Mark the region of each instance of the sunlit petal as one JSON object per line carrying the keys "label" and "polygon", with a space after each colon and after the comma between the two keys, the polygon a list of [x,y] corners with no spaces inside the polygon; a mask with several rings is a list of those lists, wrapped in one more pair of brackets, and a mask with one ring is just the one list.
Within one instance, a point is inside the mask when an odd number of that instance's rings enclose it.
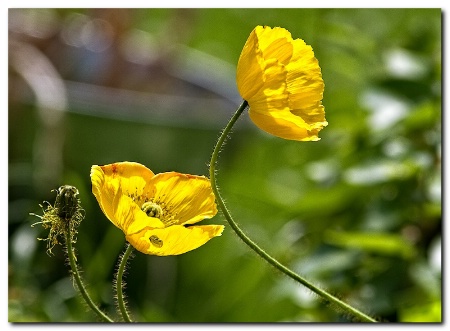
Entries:
{"label": "sunlit petal", "polygon": [[217,208],[215,202],[215,197],[212,191],[210,181],[206,177],[200,176],[188,175],[175,172],[159,173],[153,178],[151,182],[154,187],[153,195],[156,201],[162,202],[165,206],[171,210],[178,224],[192,224],[214,216],[217,212]]}
{"label": "sunlit petal", "polygon": [[185,227],[180,225],[176,225],[163,229],[148,229],[132,235],[128,235],[126,238],[135,248],[145,254],[165,256],[168,255],[177,255],[182,254],[197,248],[203,245],[211,239],[222,234],[224,226],[218,225],[210,225]]}

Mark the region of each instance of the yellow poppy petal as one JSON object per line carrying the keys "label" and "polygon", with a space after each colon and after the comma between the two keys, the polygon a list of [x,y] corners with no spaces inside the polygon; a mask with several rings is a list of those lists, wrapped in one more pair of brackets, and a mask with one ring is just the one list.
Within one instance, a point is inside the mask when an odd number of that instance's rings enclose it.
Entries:
{"label": "yellow poppy petal", "polygon": [[160,201],[176,220],[176,224],[191,224],[213,217],[217,212],[217,208],[215,202],[215,197],[209,179],[203,176],[198,176],[183,174],[175,172],[159,173],[151,180],[152,189],[153,191],[154,201]]}
{"label": "yellow poppy petal", "polygon": [[290,63],[294,63],[298,61],[309,61],[314,60],[318,61],[315,58],[314,53],[311,46],[306,44],[304,40],[298,38],[296,39],[291,39],[291,42],[293,46],[293,52],[292,57]]}
{"label": "yellow poppy petal", "polygon": [[323,97],[324,85],[319,64],[313,53],[312,48],[304,43],[299,43],[299,48],[302,48],[301,57],[297,60],[290,63],[286,66],[287,74],[286,78],[287,84],[287,90],[289,94],[289,107],[293,109],[303,108],[307,108],[317,104]]}
{"label": "yellow poppy petal", "polygon": [[286,30],[278,27],[274,28],[258,26],[255,30],[258,38],[258,45],[262,52],[263,56],[265,60],[274,59],[285,65],[289,62],[293,54],[293,50],[292,39],[291,34]]}
{"label": "yellow poppy petal", "polygon": [[128,235],[126,238],[136,249],[145,254],[164,256],[171,255],[177,255],[185,253],[201,246],[207,242],[212,238],[221,235],[225,226],[219,225],[210,225],[185,227],[181,225],[175,225],[162,229],[148,229],[132,235]]}
{"label": "yellow poppy petal", "polygon": [[320,102],[319,102],[309,108],[294,109],[290,109],[290,112],[300,118],[306,123],[308,124],[308,129],[311,130],[316,129],[318,130],[316,134],[324,127],[328,125],[328,123],[325,118],[325,114],[324,109]]}
{"label": "yellow poppy petal", "polygon": [[261,51],[257,46],[257,37],[254,30],[250,35],[241,53],[237,67],[237,85],[242,97],[246,100],[250,99],[262,86],[264,82],[264,70],[265,66]]}
{"label": "yellow poppy petal", "polygon": [[91,180],[93,183],[101,178],[107,186],[107,193],[115,197],[119,191],[119,190],[124,194],[131,196],[143,196],[146,192],[146,185],[154,175],[152,171],[139,163],[131,162],[120,162],[102,166],[93,165],[91,169]]}
{"label": "yellow poppy petal", "polygon": [[315,128],[308,128],[307,124],[303,122],[296,116],[287,111],[278,113],[274,112],[269,114],[265,114],[253,111],[250,108],[249,115],[252,121],[262,130],[275,136],[287,139],[302,141],[315,141],[320,140],[318,133],[319,129]]}

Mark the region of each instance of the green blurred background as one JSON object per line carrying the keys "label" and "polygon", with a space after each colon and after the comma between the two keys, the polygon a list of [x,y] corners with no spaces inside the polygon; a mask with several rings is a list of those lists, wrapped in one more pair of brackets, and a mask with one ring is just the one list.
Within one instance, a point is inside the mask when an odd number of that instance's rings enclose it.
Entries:
{"label": "green blurred background", "polygon": [[[108,314],[114,314],[112,280],[117,259],[124,247],[124,234],[106,219],[92,195],[89,176],[91,165],[129,160],[143,163],[155,172],[174,171],[207,176],[207,166],[216,138],[241,101],[235,83],[236,64],[247,37],[256,25],[282,26],[312,46],[320,64],[325,84],[324,104],[329,125],[320,133],[321,141],[312,143],[294,142],[272,137],[257,129],[244,113],[220,157],[218,181],[229,208],[245,232],[281,262],[349,303],[380,320],[390,322],[441,322],[441,9],[9,9],[9,108],[8,112],[9,204],[9,322],[37,322],[96,321],[74,290],[61,248],[55,246],[53,258],[46,254],[45,242],[35,240],[49,232],[29,225],[39,220],[28,213],[42,214],[39,204],[46,200],[54,203],[55,193],[50,191],[65,183],[77,186],[86,216],[81,225],[76,246],[80,265],[91,295]],[[220,214],[206,223],[226,225],[223,235],[194,251],[175,257],[157,257],[136,253],[128,268],[126,291],[132,315],[137,321],[164,322],[349,322],[352,318],[333,311],[301,286],[271,268],[240,241]]]}

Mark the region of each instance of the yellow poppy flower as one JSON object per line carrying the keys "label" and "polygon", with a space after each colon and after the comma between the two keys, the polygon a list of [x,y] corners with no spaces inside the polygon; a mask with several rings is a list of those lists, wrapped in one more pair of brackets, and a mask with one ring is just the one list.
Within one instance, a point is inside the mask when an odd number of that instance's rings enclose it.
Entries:
{"label": "yellow poppy flower", "polygon": [[192,250],[204,244],[212,238],[221,235],[224,228],[222,225],[192,225],[204,219],[211,218],[217,213],[215,199],[209,179],[203,176],[197,176],[171,172],[155,174],[150,170],[141,164],[132,162],[120,162],[102,166],[93,165],[90,173],[92,185],[92,190],[103,212],[112,223],[124,232],[127,241],[139,251],[146,254],[163,256],[181,254]]}
{"label": "yellow poppy flower", "polygon": [[273,28],[257,26],[251,33],[242,50],[237,67],[237,84],[240,94],[250,105],[249,114],[250,118],[259,128],[273,135],[287,139],[303,141],[314,141],[319,140],[318,133],[327,123],[322,102],[324,86],[318,61],[314,56],[312,48],[300,39],[293,40],[290,32],[283,28],[277,27]]}

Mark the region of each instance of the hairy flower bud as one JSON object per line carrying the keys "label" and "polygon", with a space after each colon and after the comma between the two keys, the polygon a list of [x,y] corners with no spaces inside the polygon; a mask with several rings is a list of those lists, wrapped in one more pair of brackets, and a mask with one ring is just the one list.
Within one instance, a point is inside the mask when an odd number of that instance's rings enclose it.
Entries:
{"label": "hairy flower bud", "polygon": [[79,200],[78,198],[79,192],[77,188],[73,186],[67,185],[62,185],[57,191],[57,195],[54,207],[58,209],[58,216],[62,218],[67,220],[71,218],[76,214],[77,208],[79,204]]}
{"label": "hairy flower bud", "polygon": [[47,238],[38,238],[38,240],[47,241],[47,254],[53,254],[52,250],[55,245],[60,243],[58,237],[64,237],[73,242],[76,242],[77,229],[84,217],[84,211],[81,207],[80,199],[78,198],[79,192],[76,187],[68,185],[64,185],[55,190],[57,194],[53,207],[49,202],[44,202],[48,207],[44,210],[44,206],[40,205],[43,210],[43,216],[32,213],[29,214],[41,219],[42,220],[31,225],[32,227],[37,224],[42,224],[44,229],[50,229],[49,234]]}

